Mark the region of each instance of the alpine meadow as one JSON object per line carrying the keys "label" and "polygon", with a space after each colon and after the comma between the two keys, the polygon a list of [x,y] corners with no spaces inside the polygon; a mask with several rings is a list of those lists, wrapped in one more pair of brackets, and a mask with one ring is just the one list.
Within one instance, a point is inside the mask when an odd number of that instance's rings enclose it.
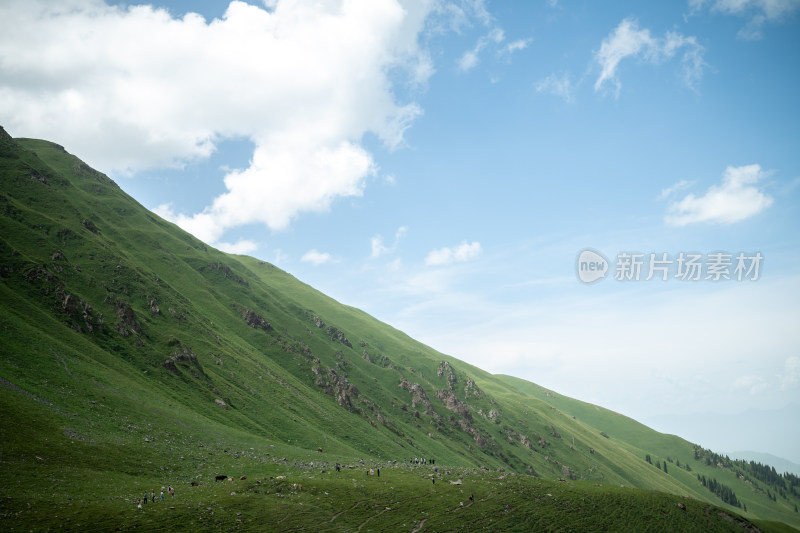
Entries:
{"label": "alpine meadow", "polygon": [[397,531],[740,531],[791,531],[800,526],[800,478],[760,463],[734,460],[675,436],[659,433],[629,418],[511,376],[491,374],[423,344],[355,308],[343,305],[266,261],[220,252],[141,206],[107,177],[50,141],[11,137],[0,130],[0,450],[0,518],[4,531],[58,530]]}

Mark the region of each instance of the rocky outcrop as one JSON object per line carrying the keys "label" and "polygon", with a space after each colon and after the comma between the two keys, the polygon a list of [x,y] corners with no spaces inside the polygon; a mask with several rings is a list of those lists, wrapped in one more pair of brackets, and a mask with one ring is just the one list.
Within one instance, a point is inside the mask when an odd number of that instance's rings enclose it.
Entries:
{"label": "rocky outcrop", "polygon": [[404,377],[398,386],[408,391],[412,395],[411,404],[412,408],[416,408],[418,405],[423,406],[423,413],[430,415],[436,415],[432,405],[423,387],[417,383],[409,383]]}
{"label": "rocky outcrop", "polygon": [[83,219],[81,222],[82,226],[88,230],[95,234],[100,233],[100,231],[92,221],[87,219]]}
{"label": "rocky outcrop", "polygon": [[472,420],[472,415],[467,405],[460,401],[452,391],[438,390],[437,393],[437,398],[442,401],[447,409],[456,413],[468,420]]}
{"label": "rocky outcrop", "polygon": [[467,378],[466,383],[464,390],[465,396],[465,400],[471,396],[474,398],[483,398],[484,394],[477,386],[471,378]]}
{"label": "rocky outcrop", "polygon": [[454,370],[450,364],[450,363],[446,361],[442,361],[437,369],[437,377],[446,377],[448,389],[452,391],[455,385],[458,381]]}
{"label": "rocky outcrop", "polygon": [[374,356],[368,353],[365,348],[362,352],[362,358],[370,363],[378,365],[385,368],[392,368],[391,361],[387,356],[378,354]]}
{"label": "rocky outcrop", "polygon": [[197,356],[190,347],[183,345],[180,350],[173,352],[169,358],[165,360],[162,366],[177,374],[178,370],[176,363],[182,362],[193,363],[197,363]]}
{"label": "rocky outcrop", "polygon": [[117,308],[116,315],[121,320],[117,323],[116,328],[117,332],[123,337],[127,337],[133,333],[140,335],[142,332],[141,326],[137,319],[134,311],[128,303],[120,299],[116,301]]}
{"label": "rocky outcrop", "polygon": [[233,308],[240,311],[242,318],[247,324],[249,326],[255,329],[260,329],[266,332],[270,331],[272,328],[271,324],[259,314],[252,310],[240,307],[233,303]]}
{"label": "rocky outcrop", "polygon": [[61,300],[62,311],[70,317],[72,324],[72,328],[80,333],[88,332],[92,334],[95,330],[103,332],[103,318],[102,314],[95,316],[91,305],[83,300],[64,292],[63,288],[59,287],[56,293],[57,297]]}
{"label": "rocky outcrop", "polygon": [[323,374],[318,365],[313,365],[312,370],[320,378],[317,382],[318,386],[323,387],[326,394],[332,395],[340,406],[345,408],[352,412],[355,410],[354,405],[359,396],[359,392],[357,388],[348,381],[344,376],[340,376],[333,368],[327,368],[327,372]]}
{"label": "rocky outcrop", "polygon": [[325,322],[318,316],[313,316],[313,321],[317,328],[321,329],[325,327]]}
{"label": "rocky outcrop", "polygon": [[340,342],[350,348],[352,348],[352,344],[350,342],[346,337],[343,332],[332,326],[326,329],[326,333],[330,336],[331,340]]}
{"label": "rocky outcrop", "polygon": [[230,267],[220,262],[206,264],[206,267],[201,267],[200,269],[201,271],[206,269],[220,271],[224,279],[230,279],[236,282],[245,286],[249,287],[249,283],[239,276],[234,273]]}

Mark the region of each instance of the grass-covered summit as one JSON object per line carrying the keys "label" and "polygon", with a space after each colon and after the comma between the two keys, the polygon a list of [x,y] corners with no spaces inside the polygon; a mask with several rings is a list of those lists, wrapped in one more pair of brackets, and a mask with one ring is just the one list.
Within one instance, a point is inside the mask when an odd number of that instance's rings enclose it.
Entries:
{"label": "grass-covered summit", "polygon": [[[218,528],[260,530],[447,530],[470,529],[725,530],[754,525],[781,530],[780,522],[800,526],[798,480],[759,464],[731,461],[674,436],[660,434],[615,412],[565,397],[514,377],[492,375],[437,351],[354,308],[340,304],[270,264],[248,257],[228,255],[212,248],[142,207],[108,178],[48,141],[12,138],[0,128],[0,464],[4,478],[0,488],[0,517],[4,529]],[[178,488],[175,498],[136,509],[135,500],[168,484]],[[370,468],[381,469],[381,477],[367,475]]]}

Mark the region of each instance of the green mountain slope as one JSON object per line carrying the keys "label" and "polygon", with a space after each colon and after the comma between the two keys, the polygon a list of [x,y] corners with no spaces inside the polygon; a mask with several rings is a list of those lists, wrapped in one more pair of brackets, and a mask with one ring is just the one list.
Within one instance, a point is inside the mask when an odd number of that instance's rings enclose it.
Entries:
{"label": "green mountain slope", "polygon": [[[491,523],[494,528],[533,523],[524,508],[534,500],[527,498],[501,504],[497,470],[513,477],[519,491],[579,491],[563,498],[634,502],[636,521],[652,512],[647,502],[658,500],[675,518],[678,501],[711,524],[708,502],[725,510],[727,518],[740,515],[800,526],[796,477],[767,473],[759,465],[730,461],[674,436],[660,434],[617,413],[562,396],[517,378],[493,375],[438,352],[358,310],[336,302],[267,262],[217,251],[143,208],[110,180],[51,142],[11,138],[0,128],[0,422],[4,483],[0,489],[2,515],[44,528],[25,506],[63,515],[74,499],[82,503],[71,519],[79,521],[123,502],[154,485],[204,483],[191,496],[199,507],[212,497],[240,506],[227,489],[211,489],[215,475],[246,471],[298,477],[319,494],[341,489],[334,478],[310,476],[307,469],[336,463],[369,464],[394,470],[401,491],[413,500],[420,479],[446,475],[444,469],[471,477],[485,501],[519,510],[505,522]],[[361,479],[349,477],[339,505],[356,505]],[[401,516],[389,529],[410,529],[426,518]],[[434,459],[437,471],[429,464],[412,470],[406,463],[416,458]],[[264,493],[260,485],[250,484],[237,489],[251,496]],[[389,494],[374,501],[391,506]],[[603,524],[600,512],[586,519]],[[290,504],[279,500],[270,513]],[[97,528],[113,528],[114,520]]]}

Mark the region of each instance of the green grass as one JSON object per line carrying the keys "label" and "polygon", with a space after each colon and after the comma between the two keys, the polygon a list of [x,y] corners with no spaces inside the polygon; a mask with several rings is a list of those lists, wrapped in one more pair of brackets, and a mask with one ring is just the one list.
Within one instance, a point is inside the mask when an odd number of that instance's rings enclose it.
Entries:
{"label": "green grass", "polygon": [[[219,252],[144,209],[113,183],[52,143],[28,139],[12,140],[0,129],[0,452],[0,511],[4,529],[214,529],[289,530],[319,524],[331,530],[475,530],[713,530],[736,526],[740,514],[770,531],[800,525],[793,493],[770,501],[763,484],[745,483],[731,470],[694,459],[694,445],[678,437],[660,434],[626,417],[508,376],[495,376],[424,345],[359,310],[341,304],[266,262]],[[139,493],[172,484],[180,488],[174,505],[151,505],[139,513],[133,504]],[[698,472],[733,488],[748,510],[729,507],[696,481]],[[435,458],[440,470],[435,487],[430,480],[431,470],[396,467],[409,457]],[[243,318],[249,310],[271,323],[267,330],[250,327]],[[417,405],[403,382],[421,387],[430,403]],[[361,461],[381,466],[381,479],[365,477]],[[669,465],[669,474],[643,461],[646,454]],[[329,467],[336,462],[359,466],[336,474]],[[331,336],[329,326],[345,334],[351,347]],[[451,393],[464,405],[450,411],[446,399]],[[213,475],[234,475],[235,482],[213,483]],[[446,482],[457,476],[464,480],[460,488]]]}

